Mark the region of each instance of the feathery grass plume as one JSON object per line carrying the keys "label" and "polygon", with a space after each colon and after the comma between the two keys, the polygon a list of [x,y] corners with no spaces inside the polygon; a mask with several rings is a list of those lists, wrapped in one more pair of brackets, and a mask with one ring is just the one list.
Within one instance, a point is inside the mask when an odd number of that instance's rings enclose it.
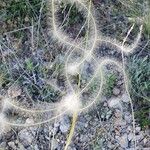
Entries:
{"label": "feathery grass plume", "polygon": [[[87,17],[87,13],[88,9],[87,9],[85,4],[79,1],[75,1],[75,5],[76,5],[78,9],[84,17],[86,20],[78,34],[76,38],[76,40],[71,39],[65,32],[66,31],[61,31],[63,30],[59,24],[56,13],[59,7],[57,7],[58,3],[56,3],[56,1],[51,0],[49,7],[50,8],[49,11],[51,11],[52,14],[51,19],[52,20],[51,22],[50,29],[53,35],[55,35],[56,39],[58,39],[61,43],[66,45],[67,46],[75,48],[83,49],[82,46],[84,46],[82,42],[84,40],[77,38],[79,34],[80,34],[84,27],[85,26],[87,26],[87,20],[92,20],[89,24],[89,29],[88,31],[90,34],[91,35],[89,41],[86,43],[89,43],[90,42],[91,44],[88,44],[88,45],[90,48],[92,44],[93,45],[92,43],[97,41],[96,40],[96,36],[97,32],[96,27],[95,20],[91,12],[90,12],[88,16]],[[66,3],[67,5],[67,1],[60,1]],[[93,25],[94,23],[94,27],[93,29]],[[90,49],[89,47],[88,49],[86,50]],[[69,2],[70,4],[70,1]],[[74,2],[73,3],[74,5]],[[93,40],[94,38],[94,41]],[[78,46],[79,45],[81,46]]]}

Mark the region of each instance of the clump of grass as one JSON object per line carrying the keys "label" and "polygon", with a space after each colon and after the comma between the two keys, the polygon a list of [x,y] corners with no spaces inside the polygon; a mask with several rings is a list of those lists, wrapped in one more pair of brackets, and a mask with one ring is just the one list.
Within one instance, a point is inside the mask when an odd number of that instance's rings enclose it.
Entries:
{"label": "clump of grass", "polygon": [[117,79],[116,75],[111,73],[112,74],[107,75],[106,77],[106,81],[104,91],[104,95],[108,96],[109,97],[112,95],[113,91],[113,89],[117,81]]}
{"label": "clump of grass", "polygon": [[28,17],[28,19],[29,19],[34,18],[35,18],[39,11],[41,6],[40,3],[41,1],[39,0],[35,0],[29,1],[29,4],[28,1],[24,0],[19,0],[15,1],[17,0],[13,1],[15,0],[11,1],[6,5],[7,20],[9,19],[13,20],[14,19],[19,19],[17,20],[22,22],[25,19],[27,19],[26,17]]}
{"label": "clump of grass", "polygon": [[127,15],[129,17],[129,21],[131,21],[139,24],[143,24],[144,26],[144,30],[146,35],[150,36],[150,1],[148,0],[142,1],[144,0],[140,1],[142,0],[132,0],[132,2],[130,1],[129,5],[130,7],[128,8]]}
{"label": "clump of grass", "polygon": [[150,93],[149,95],[150,88],[150,84],[149,80],[150,74],[149,60],[148,56],[147,56],[143,58],[137,58],[135,55],[130,61],[129,65],[128,66],[129,68],[128,73],[129,71],[130,87],[130,92],[135,104],[135,108],[137,109],[136,114],[137,114],[137,118],[139,121],[142,127],[145,127],[150,126],[149,116],[148,112],[150,112],[149,107],[150,109],[149,99],[150,101]]}
{"label": "clump of grass", "polygon": [[[4,24],[3,24],[1,32],[4,33],[15,29],[24,28],[22,27],[33,25],[33,23],[38,21],[38,17],[40,13],[41,4],[41,0],[8,0],[10,1],[4,0],[2,4],[2,6],[0,6],[2,19]],[[22,32],[21,31],[17,31],[19,32],[15,33],[15,37],[21,38],[20,37],[22,36]]]}
{"label": "clump of grass", "polygon": [[148,82],[150,75],[149,59],[148,56],[147,56],[143,58],[137,58],[135,55],[131,60],[131,62],[129,64],[129,70],[131,86],[132,93],[138,93],[138,95],[136,94],[134,95],[138,98],[143,98],[148,99],[149,95],[150,87],[150,83]]}
{"label": "clump of grass", "polygon": [[[146,128],[146,127],[150,126],[150,119],[148,118],[149,114],[150,111],[148,107],[145,107],[143,108],[139,111],[135,112],[135,118],[136,116],[139,120],[139,122],[142,128]],[[146,117],[145,118],[145,116],[146,116]]]}

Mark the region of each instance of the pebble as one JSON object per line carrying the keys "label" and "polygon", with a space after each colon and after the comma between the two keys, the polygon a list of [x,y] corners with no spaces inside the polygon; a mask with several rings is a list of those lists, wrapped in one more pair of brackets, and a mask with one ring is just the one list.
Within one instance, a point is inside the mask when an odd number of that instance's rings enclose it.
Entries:
{"label": "pebble", "polygon": [[16,146],[14,142],[9,142],[8,145],[9,147],[15,150],[16,148]]}
{"label": "pebble", "polygon": [[136,131],[139,132],[140,132],[141,128],[142,127],[136,127]]}
{"label": "pebble", "polygon": [[143,141],[144,143],[145,144],[146,144],[148,140],[147,140],[145,137]]}
{"label": "pebble", "polygon": [[9,87],[8,91],[8,95],[13,98],[20,96],[22,91],[20,87],[18,85],[14,85],[10,87]]}
{"label": "pebble", "polygon": [[121,98],[122,101],[126,103],[130,102],[130,100],[127,94],[125,93],[124,93]]}
{"label": "pebble", "polygon": [[70,125],[68,124],[61,124],[60,127],[61,132],[64,133],[68,132]]}
{"label": "pebble", "polygon": [[133,133],[129,133],[128,136],[128,140],[130,141],[134,138],[134,134]]}
{"label": "pebble", "polygon": [[120,89],[115,87],[113,90],[113,95],[118,96],[120,93],[121,92]]}
{"label": "pebble", "polygon": [[69,118],[65,116],[61,121],[60,123],[60,127],[59,127],[61,132],[63,133],[67,133],[70,127],[70,123]]}
{"label": "pebble", "polygon": [[23,144],[24,146],[28,146],[34,141],[35,135],[36,133],[34,128],[33,130],[30,126],[30,132],[28,129],[24,129],[22,130],[18,133],[18,137]]}
{"label": "pebble", "polygon": [[88,127],[88,123],[85,123],[84,127],[87,128]]}
{"label": "pebble", "polygon": [[34,120],[30,118],[27,118],[26,121],[27,124],[34,124]]}
{"label": "pebble", "polygon": [[121,107],[120,99],[118,98],[112,98],[109,102],[108,100],[108,105],[110,108],[114,108]]}

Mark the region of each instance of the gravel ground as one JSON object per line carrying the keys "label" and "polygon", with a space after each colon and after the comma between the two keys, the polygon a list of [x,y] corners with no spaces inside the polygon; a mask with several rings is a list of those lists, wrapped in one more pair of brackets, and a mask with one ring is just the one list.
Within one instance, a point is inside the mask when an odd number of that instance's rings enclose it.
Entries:
{"label": "gravel ground", "polygon": [[[79,149],[88,150],[95,149],[100,150],[98,149],[109,150],[115,149],[122,150],[130,150],[134,149],[134,136],[133,131],[131,110],[130,106],[129,99],[126,93],[124,93],[118,97],[114,96],[113,98],[107,99],[104,97],[98,105],[93,107],[93,109],[88,113],[80,114],[78,117],[77,123],[72,141],[68,149],[73,150],[81,150]],[[0,147],[3,149],[25,149],[46,150],[51,148],[56,150],[62,150],[65,145],[66,141],[66,136],[70,128],[71,120],[70,116],[66,115],[64,117],[59,119],[53,124],[49,124],[42,126],[36,127],[32,127],[19,130],[12,130],[6,134],[0,136],[0,140],[1,142]],[[148,150],[150,146],[150,138],[149,136],[150,132],[147,130],[143,131],[137,122],[136,125],[136,132],[137,150]],[[34,122],[34,119],[27,119],[26,122]]]}

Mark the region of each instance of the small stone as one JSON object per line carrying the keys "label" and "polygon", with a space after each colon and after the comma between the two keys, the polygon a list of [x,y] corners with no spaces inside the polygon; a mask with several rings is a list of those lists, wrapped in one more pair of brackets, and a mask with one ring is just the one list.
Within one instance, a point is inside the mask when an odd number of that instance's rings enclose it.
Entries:
{"label": "small stone", "polygon": [[128,126],[127,129],[128,131],[132,131],[132,126]]}
{"label": "small stone", "polygon": [[87,128],[88,127],[88,123],[85,123],[84,127]]}
{"label": "small stone", "polygon": [[25,22],[28,22],[29,21],[29,17],[27,15],[25,18]]}
{"label": "small stone", "polygon": [[59,125],[59,122],[56,122],[54,125],[54,127],[57,127],[55,128],[59,127],[60,123]]}
{"label": "small stone", "polygon": [[14,98],[21,95],[22,90],[21,89],[18,85],[14,85],[10,87],[9,87],[8,91],[8,95],[13,98]]}
{"label": "small stone", "polygon": [[104,102],[103,106],[106,107],[107,107],[107,102]]}
{"label": "small stone", "polygon": [[129,96],[125,93],[124,93],[121,98],[122,101],[126,103],[130,102]]}
{"label": "small stone", "polygon": [[136,131],[139,132],[140,132],[141,128],[142,127],[136,127]]}
{"label": "small stone", "polygon": [[143,140],[144,144],[146,144],[148,140],[145,138]]}
{"label": "small stone", "polygon": [[28,146],[32,144],[31,143],[35,140],[34,139],[36,133],[35,129],[30,127],[30,130],[32,131],[27,130],[29,129],[25,129],[21,130],[18,134],[18,137],[24,146]]}
{"label": "small stone", "polygon": [[26,121],[27,124],[33,124],[34,122],[34,120],[29,118],[27,118]]}
{"label": "small stone", "polygon": [[114,88],[113,91],[113,95],[118,96],[120,93],[121,92],[119,88]]}
{"label": "small stone", "polygon": [[16,146],[14,142],[10,142],[8,143],[9,147],[10,147],[15,150],[16,148]]}
{"label": "small stone", "polygon": [[60,129],[62,133],[66,133],[69,129],[70,125],[66,124],[61,124],[60,127]]}
{"label": "small stone", "polygon": [[62,133],[64,133],[68,132],[68,131],[70,127],[70,122],[68,117],[64,117],[61,121],[60,123],[60,127],[59,127]]}
{"label": "small stone", "polygon": [[117,135],[116,134],[115,138],[118,139],[121,137]]}
{"label": "small stone", "polygon": [[103,114],[101,114],[101,118],[104,119],[105,117],[105,115]]}
{"label": "small stone", "polygon": [[114,108],[121,107],[120,99],[118,98],[113,98],[108,102],[108,105],[110,108]]}
{"label": "small stone", "polygon": [[134,138],[134,134],[133,133],[129,133],[128,136],[128,140],[130,141]]}

